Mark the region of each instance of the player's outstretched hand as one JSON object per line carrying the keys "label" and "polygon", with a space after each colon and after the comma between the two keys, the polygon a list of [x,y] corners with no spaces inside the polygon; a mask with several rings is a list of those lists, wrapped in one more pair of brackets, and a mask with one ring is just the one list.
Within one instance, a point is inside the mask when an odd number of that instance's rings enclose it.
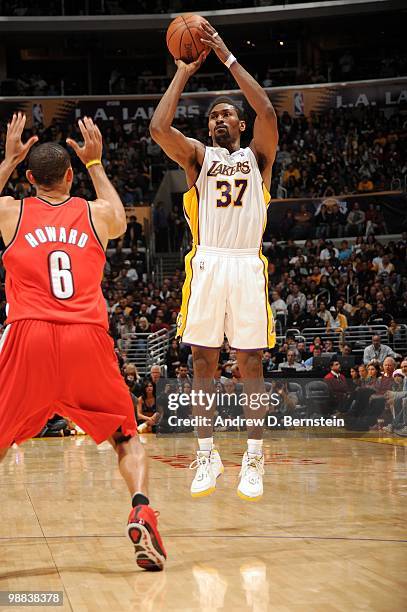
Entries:
{"label": "player's outstretched hand", "polygon": [[93,160],[101,160],[102,156],[103,146],[102,135],[97,125],[93,122],[91,118],[85,116],[83,120],[79,120],[78,124],[84,140],[82,146],[70,138],[66,139],[67,144],[73,149],[84,165]]}
{"label": "player's outstretched hand", "polygon": [[194,62],[186,63],[180,59],[174,61],[177,66],[178,70],[184,71],[189,77],[193,75],[200,67],[205,60],[211,49],[207,49],[209,50],[202,51],[198,58]]}
{"label": "player's outstretched hand", "polygon": [[12,120],[7,125],[7,132],[5,148],[5,159],[16,165],[17,164],[24,160],[30,149],[38,140],[38,136],[33,136],[25,143],[22,142],[21,137],[25,127],[26,119],[26,115],[20,112],[13,114]]}
{"label": "player's outstretched hand", "polygon": [[198,28],[201,38],[201,42],[203,43],[214,51],[218,57],[223,63],[227,60],[231,53],[227,47],[217,31],[211,26],[209,22],[203,21]]}

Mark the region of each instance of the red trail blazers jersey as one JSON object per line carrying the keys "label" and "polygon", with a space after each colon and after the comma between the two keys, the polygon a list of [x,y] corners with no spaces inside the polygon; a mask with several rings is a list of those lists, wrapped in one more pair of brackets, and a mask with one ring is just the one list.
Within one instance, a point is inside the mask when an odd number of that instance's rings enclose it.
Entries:
{"label": "red trail blazers jersey", "polygon": [[90,323],[108,328],[106,304],[100,287],[106,260],[104,250],[93,228],[89,203],[81,198],[72,197],[59,204],[51,204],[38,197],[30,197],[21,201],[20,216],[15,235],[2,257],[6,273],[6,294],[9,307],[7,323],[28,319],[65,323]]}

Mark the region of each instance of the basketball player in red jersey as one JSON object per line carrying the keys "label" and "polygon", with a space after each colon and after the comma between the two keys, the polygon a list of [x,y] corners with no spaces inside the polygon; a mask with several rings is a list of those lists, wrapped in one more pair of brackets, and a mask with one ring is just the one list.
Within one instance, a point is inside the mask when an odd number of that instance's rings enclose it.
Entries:
{"label": "basketball player in red jersey", "polygon": [[98,198],[93,203],[70,195],[73,173],[68,152],[57,143],[44,143],[31,148],[39,138],[34,136],[23,145],[21,138],[26,120],[25,114],[17,113],[8,125],[5,158],[0,167],[0,193],[17,166],[29,152],[27,178],[36,189],[36,196],[18,200],[8,197],[0,197],[0,229],[6,248],[2,259],[6,270],[6,292],[8,304],[7,326],[0,342],[0,459],[4,458],[8,449],[14,442],[18,444],[35,435],[55,412],[67,416],[99,443],[108,439],[118,455],[119,469],[133,498],[127,533],[134,545],[138,566],[148,570],[163,569],[166,553],[158,531],[156,514],[149,505],[147,494],[147,457],[138,437],[132,400],[119,369],[112,340],[108,333],[107,311],[100,285],[105,263],[105,251],[109,239],[120,237],[126,230],[126,215],[120,198],[106,175],[101,162],[103,145],[100,130],[88,117],[78,123],[85,143],[81,146],[68,138],[68,143],[88,169]]}
{"label": "basketball player in red jersey", "polygon": [[[187,64],[178,59],[176,73],[155,111],[150,124],[151,135],[164,151],[184,169],[189,190],[184,196],[184,211],[193,236],[193,248],[186,258],[186,278],[183,289],[183,300],[178,322],[178,336],[192,347],[195,389],[213,393],[212,385],[225,332],[231,345],[237,352],[237,362],[251,402],[245,413],[247,418],[256,417],[257,424],[248,427],[248,445],[243,457],[237,494],[249,502],[262,498],[264,468],[262,419],[266,414],[268,397],[265,393],[262,368],[263,348],[274,347],[276,340],[275,329],[268,298],[267,261],[261,253],[261,243],[266,221],[273,162],[277,151],[278,134],[276,113],[266,92],[235,58],[213,27],[205,20],[199,28],[202,42],[207,48],[194,63]],[[240,140],[246,126],[240,109],[232,100],[223,98],[213,103],[208,111],[208,131],[213,146],[206,146],[198,140],[187,137],[172,126],[181,94],[191,76],[197,71],[211,49],[231,73],[256,115],[250,147],[241,148]],[[224,470],[219,454],[213,443],[213,420],[206,418],[205,424],[197,428],[199,448],[196,460],[190,465],[197,470],[191,486],[191,495],[198,498],[215,492],[217,478]],[[213,410],[202,404],[195,409],[195,415],[202,417],[213,416]],[[262,406],[255,405],[255,396],[262,395]]]}

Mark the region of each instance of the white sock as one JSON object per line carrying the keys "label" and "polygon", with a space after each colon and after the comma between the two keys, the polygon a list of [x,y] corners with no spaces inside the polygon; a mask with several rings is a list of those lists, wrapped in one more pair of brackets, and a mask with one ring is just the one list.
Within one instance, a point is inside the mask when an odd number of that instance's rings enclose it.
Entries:
{"label": "white sock", "polygon": [[213,442],[213,437],[209,437],[211,438],[207,438],[199,439],[198,437],[199,451],[207,453],[209,455],[214,445]]}
{"label": "white sock", "polygon": [[248,454],[253,456],[257,455],[258,456],[263,454],[263,440],[252,439],[248,439],[247,441],[248,445]]}

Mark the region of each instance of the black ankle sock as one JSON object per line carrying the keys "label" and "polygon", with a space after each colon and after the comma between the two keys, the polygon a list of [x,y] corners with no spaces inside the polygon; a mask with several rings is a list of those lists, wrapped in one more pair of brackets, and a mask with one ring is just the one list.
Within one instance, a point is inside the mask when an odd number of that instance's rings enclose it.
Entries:
{"label": "black ankle sock", "polygon": [[147,497],[140,493],[137,493],[133,496],[132,501],[132,507],[135,507],[139,505],[149,505],[149,500]]}

